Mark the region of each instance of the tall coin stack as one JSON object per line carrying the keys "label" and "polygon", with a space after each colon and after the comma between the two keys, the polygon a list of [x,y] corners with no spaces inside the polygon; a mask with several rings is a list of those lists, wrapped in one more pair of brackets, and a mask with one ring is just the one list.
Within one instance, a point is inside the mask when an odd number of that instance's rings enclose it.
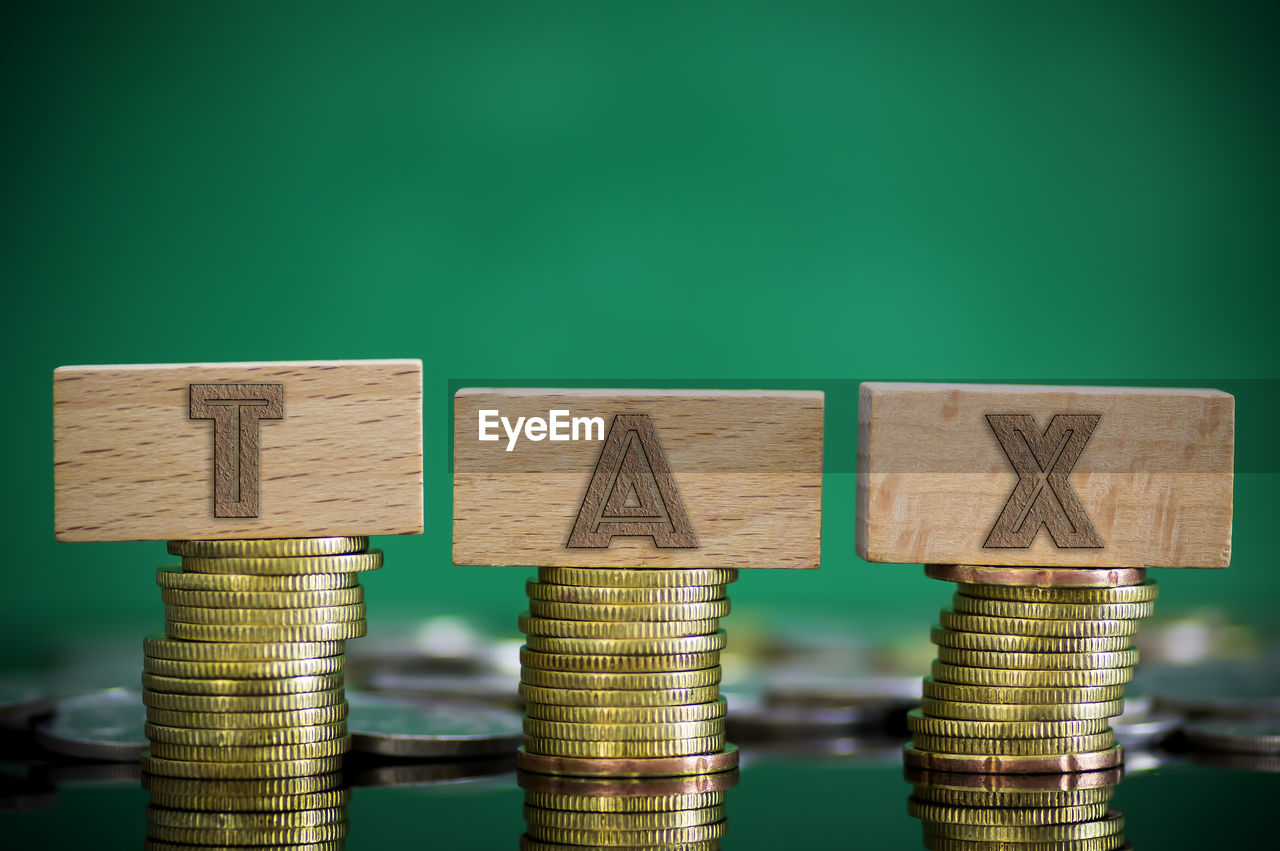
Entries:
{"label": "tall coin stack", "polygon": [[698,776],[651,779],[599,779],[554,777],[520,771],[517,779],[524,791],[526,832],[520,839],[521,851],[548,851],[552,849],[605,847],[717,849],[727,829],[725,806],[726,790],[737,784],[737,771]]}
{"label": "tall coin stack", "polygon": [[[527,703],[521,765],[530,770],[605,776],[625,773],[635,775],[689,774],[732,767],[737,757],[731,745],[726,749],[724,731],[725,701],[719,696],[719,654],[726,641],[718,619],[730,612],[725,585],[738,577],[735,569],[637,569],[544,567],[527,586],[530,610],[519,618],[519,628],[527,637],[521,652],[521,695]],[[698,758],[715,753],[734,759],[706,760]]]}
{"label": "tall coin stack", "polygon": [[345,797],[338,791],[342,754],[350,748],[343,680],[345,640],[366,634],[364,603],[357,573],[382,566],[382,552],[368,549],[368,538],[334,538],[169,542],[169,553],[182,556],[181,569],[162,567],[156,574],[166,608],[165,636],[144,640],[143,694],[151,752],[142,762],[153,797],[148,817],[152,845],[273,845],[330,842],[346,835]]}
{"label": "tall coin stack", "polygon": [[1142,569],[1056,569],[929,565],[925,572],[931,577],[959,583],[951,608],[941,611],[941,625],[931,632],[939,654],[923,686],[923,705],[907,717],[913,740],[905,752],[907,765],[944,771],[1003,773],[1075,772],[1109,768],[1122,763],[1122,752],[1107,720],[1122,713],[1125,684],[1131,680],[1139,652],[1131,644],[1141,619],[1151,615],[1158,590]]}
{"label": "tall coin stack", "polygon": [[1056,851],[1107,851],[1132,847],[1125,843],[1123,815],[1108,806],[1120,777],[1120,769],[1065,774],[1003,775],[981,775],[926,771],[908,768],[906,778],[914,787],[907,804],[910,815],[923,821],[924,847],[941,851],[994,851],[1010,848],[1052,848]]}

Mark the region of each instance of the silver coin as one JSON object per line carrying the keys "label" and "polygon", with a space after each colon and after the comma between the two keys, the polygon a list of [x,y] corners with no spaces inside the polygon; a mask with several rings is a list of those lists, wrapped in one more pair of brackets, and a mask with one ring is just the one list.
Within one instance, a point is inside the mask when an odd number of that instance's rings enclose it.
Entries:
{"label": "silver coin", "polygon": [[1182,730],[1188,743],[1199,750],[1260,755],[1280,755],[1280,716],[1266,716],[1262,717],[1227,720],[1210,720],[1188,723]]}
{"label": "silver coin", "polygon": [[1111,719],[1110,725],[1118,743],[1124,745],[1127,751],[1137,749],[1152,747],[1166,740],[1181,727],[1185,719],[1181,714],[1170,712],[1130,712],[1128,698],[1126,698],[1126,711],[1120,716]]}
{"label": "silver coin", "polygon": [[[427,762],[387,763],[365,766],[359,760],[349,761],[344,767],[344,777],[347,785],[356,788],[427,786],[478,781],[515,772],[516,768],[516,758],[513,752],[507,755],[457,760],[434,760]],[[509,780],[503,780],[503,789],[509,786]]]}
{"label": "silver coin", "polygon": [[736,699],[731,703],[726,722],[726,733],[738,744],[760,741],[773,741],[785,739],[809,739],[840,738],[850,736],[858,726],[883,720],[883,713],[860,706],[844,706],[754,705]]}
{"label": "silver coin", "polygon": [[35,717],[52,712],[54,701],[49,685],[36,675],[16,673],[0,677],[0,726],[12,729],[25,729]]}
{"label": "silver coin", "polygon": [[1254,715],[1280,712],[1280,660],[1269,659],[1257,662],[1241,663],[1219,661],[1189,666],[1175,666],[1139,668],[1132,688],[1151,695],[1158,708],[1195,715]]}
{"label": "silver coin", "polygon": [[42,747],[59,754],[84,759],[123,762],[139,760],[149,745],[144,732],[146,713],[139,692],[123,689],[109,689],[104,691],[61,700],[55,704],[54,715],[33,727],[34,738]]}
{"label": "silver coin", "polygon": [[350,692],[347,697],[350,708],[348,722],[354,750],[391,756],[436,757],[462,757],[513,754],[523,740],[522,715],[514,711],[475,703],[440,701]]}

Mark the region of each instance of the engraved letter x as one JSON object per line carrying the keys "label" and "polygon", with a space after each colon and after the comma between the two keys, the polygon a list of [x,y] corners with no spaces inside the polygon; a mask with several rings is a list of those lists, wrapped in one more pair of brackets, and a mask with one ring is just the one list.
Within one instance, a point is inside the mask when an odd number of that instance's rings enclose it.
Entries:
{"label": "engraved letter x", "polygon": [[1103,544],[1068,481],[1068,477],[1100,419],[1098,414],[1056,414],[1042,434],[1032,416],[1017,414],[987,415],[987,420],[1020,478],[984,544],[984,548],[1027,548],[1043,524],[1059,548],[1101,548]]}

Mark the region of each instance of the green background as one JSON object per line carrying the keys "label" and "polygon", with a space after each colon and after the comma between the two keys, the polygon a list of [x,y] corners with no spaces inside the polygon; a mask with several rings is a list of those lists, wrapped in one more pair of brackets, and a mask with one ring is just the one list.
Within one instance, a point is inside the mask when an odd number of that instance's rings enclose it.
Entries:
{"label": "green background", "polygon": [[[2,626],[6,665],[50,664],[64,646],[102,633],[138,636],[163,622],[151,569],[167,560],[160,544],[57,544],[52,537],[50,371],[60,364],[421,356],[426,366],[426,535],[383,541],[388,567],[366,581],[372,624],[453,611],[513,636],[525,570],[452,567],[447,436],[450,383],[474,377],[608,383],[653,379],[764,387],[867,379],[1074,380],[1236,384],[1241,436],[1233,568],[1163,574],[1162,612],[1219,606],[1244,623],[1271,625],[1280,581],[1268,543],[1278,506],[1271,417],[1276,360],[1277,214],[1280,210],[1275,27],[1268,5],[1198,3],[738,3],[8,3],[0,15],[3,110],[0,253],[4,279],[6,601]],[[736,613],[798,622],[812,611],[924,631],[948,592],[911,566],[869,565],[854,556],[854,475],[844,464],[827,470],[822,570],[751,573],[733,589]],[[855,410],[833,396],[826,436],[831,457],[852,457]]]}

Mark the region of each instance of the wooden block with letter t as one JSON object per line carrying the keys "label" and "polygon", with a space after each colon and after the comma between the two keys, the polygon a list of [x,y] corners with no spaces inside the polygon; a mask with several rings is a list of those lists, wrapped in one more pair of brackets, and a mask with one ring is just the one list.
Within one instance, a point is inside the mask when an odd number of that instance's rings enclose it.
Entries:
{"label": "wooden block with letter t", "polygon": [[454,563],[465,565],[782,568],[816,568],[819,564],[822,472],[823,395],[819,392],[681,390],[463,389],[456,394],[454,412]]}
{"label": "wooden block with letter t", "polygon": [[422,365],[419,359],[258,363],[224,363],[62,367],[54,371],[55,528],[59,541],[276,538],[345,535],[415,534],[422,532]]}
{"label": "wooden block with letter t", "polygon": [[859,415],[857,545],[862,558],[877,562],[1084,567],[1227,567],[1230,558],[1234,438],[1234,398],[1218,390],[1196,389],[885,383],[862,384]]}

